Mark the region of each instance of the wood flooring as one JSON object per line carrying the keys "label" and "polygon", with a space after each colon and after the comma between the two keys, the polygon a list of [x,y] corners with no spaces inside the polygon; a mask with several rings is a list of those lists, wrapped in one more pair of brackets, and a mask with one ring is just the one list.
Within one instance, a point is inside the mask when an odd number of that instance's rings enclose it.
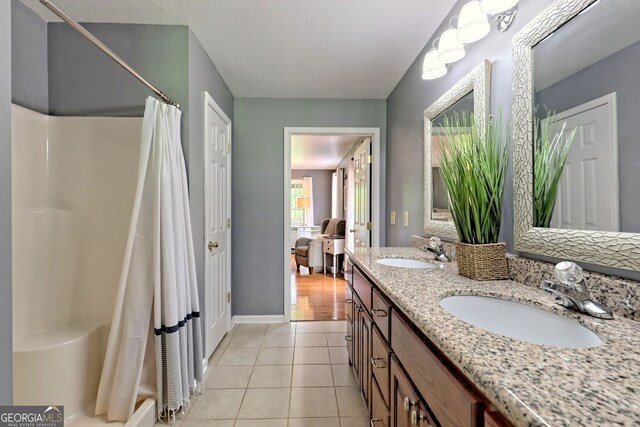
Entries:
{"label": "wood flooring", "polygon": [[329,320],[346,320],[346,314],[345,301],[346,282],[341,274],[334,279],[332,274],[326,274],[319,272],[310,275],[307,267],[300,267],[300,274],[296,270],[295,260],[292,254],[291,259],[291,321]]}

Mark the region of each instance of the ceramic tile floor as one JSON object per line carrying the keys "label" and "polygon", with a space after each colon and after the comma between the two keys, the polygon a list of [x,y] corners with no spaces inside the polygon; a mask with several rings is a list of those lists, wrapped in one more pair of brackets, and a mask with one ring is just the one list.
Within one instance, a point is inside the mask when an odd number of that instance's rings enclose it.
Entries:
{"label": "ceramic tile floor", "polygon": [[210,359],[205,380],[205,392],[196,398],[187,412],[173,425],[183,427],[369,427],[367,411],[359,392],[353,372],[349,366],[344,337],[346,329],[346,321],[321,321],[283,324],[255,324],[237,325],[223,340]]}

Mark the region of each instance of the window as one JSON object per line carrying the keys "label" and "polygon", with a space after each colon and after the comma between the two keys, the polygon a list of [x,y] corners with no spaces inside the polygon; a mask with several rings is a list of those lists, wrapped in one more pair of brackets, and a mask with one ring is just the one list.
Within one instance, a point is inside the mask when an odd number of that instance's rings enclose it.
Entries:
{"label": "window", "polygon": [[297,199],[304,196],[303,183],[303,179],[292,179],[291,182],[291,226],[302,226],[304,223],[304,209],[297,209]]}

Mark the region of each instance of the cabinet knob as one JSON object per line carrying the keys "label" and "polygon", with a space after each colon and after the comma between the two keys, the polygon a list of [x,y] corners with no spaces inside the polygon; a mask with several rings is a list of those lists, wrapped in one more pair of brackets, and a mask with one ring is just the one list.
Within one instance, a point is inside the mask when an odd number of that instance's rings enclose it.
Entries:
{"label": "cabinet knob", "polygon": [[374,423],[381,422],[382,420],[375,418],[370,420],[370,425],[371,427],[375,427]]}
{"label": "cabinet knob", "polygon": [[349,232],[351,233],[355,233],[356,230],[354,229],[350,229]]}
{"label": "cabinet knob", "polygon": [[353,300],[348,298],[346,300],[345,298],[345,303],[349,304],[353,303]]}
{"label": "cabinet knob", "polygon": [[408,397],[406,397],[403,399],[404,409],[407,413],[411,408],[412,407],[416,405],[416,402],[409,399],[411,398]]}
{"label": "cabinet knob", "polygon": [[411,421],[411,425],[417,425],[418,423],[418,414],[416,410],[415,409],[411,411],[411,416],[410,414]]}
{"label": "cabinet knob", "polygon": [[373,309],[372,312],[375,318],[376,317],[385,317],[387,316],[387,312],[385,310],[381,309]]}
{"label": "cabinet knob", "polygon": [[345,341],[348,341],[349,342],[353,340],[353,337],[350,335],[345,335]]}

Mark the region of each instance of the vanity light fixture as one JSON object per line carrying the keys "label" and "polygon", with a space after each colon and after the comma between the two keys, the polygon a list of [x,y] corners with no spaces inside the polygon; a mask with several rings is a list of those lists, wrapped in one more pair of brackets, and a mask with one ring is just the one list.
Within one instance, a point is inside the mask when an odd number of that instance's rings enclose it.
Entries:
{"label": "vanity light fixture", "polygon": [[475,0],[469,2],[463,6],[458,19],[457,39],[462,43],[471,43],[479,40],[486,36],[490,31],[491,28],[486,14],[480,10],[480,1]]}
{"label": "vanity light fixture", "polygon": [[447,71],[446,65],[438,60],[438,50],[434,48],[430,49],[424,57],[422,79],[427,80],[435,79],[446,75]]}
{"label": "vanity light fixture", "polygon": [[[422,78],[426,80],[433,79],[443,76],[448,72],[445,64],[456,62],[465,56],[465,45],[480,40],[490,32],[490,22],[496,22],[496,26],[499,32],[505,32],[512,24],[517,13],[517,5],[519,0],[471,0],[464,5],[459,16],[452,17],[450,21],[450,27],[435,41],[440,41],[437,50],[433,48],[426,53],[423,63],[423,71]],[[451,22],[458,17],[458,28],[452,28]]]}
{"label": "vanity light fixture", "polygon": [[463,44],[458,39],[457,34],[458,32],[456,28],[450,28],[442,34],[438,47],[438,60],[441,62],[446,64],[455,62],[461,59],[465,56],[465,52]]}

